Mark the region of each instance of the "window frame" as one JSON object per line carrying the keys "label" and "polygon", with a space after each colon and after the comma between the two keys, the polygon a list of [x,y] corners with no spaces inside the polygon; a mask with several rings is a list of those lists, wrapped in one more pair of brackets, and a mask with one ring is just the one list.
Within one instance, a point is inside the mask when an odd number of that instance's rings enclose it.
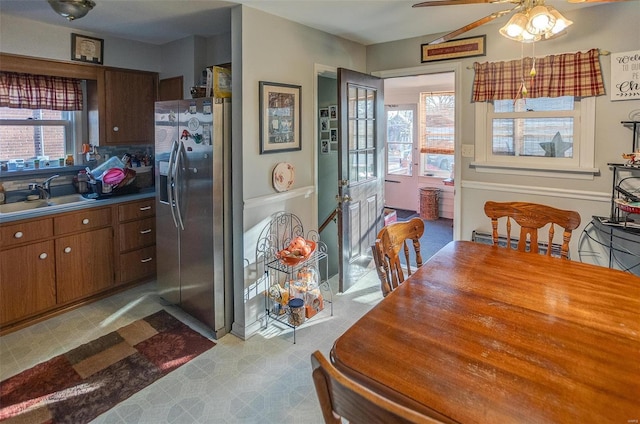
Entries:
{"label": "window frame", "polygon": [[563,158],[556,158],[494,155],[492,151],[492,119],[497,116],[506,118],[525,113],[532,117],[549,117],[568,116],[567,111],[496,113],[493,112],[493,103],[487,102],[475,102],[475,128],[476,140],[475,157],[471,165],[478,172],[524,175],[545,176],[556,176],[577,179],[592,179],[600,171],[595,166],[595,97],[574,98],[575,109],[571,112],[575,118],[574,125],[573,157],[569,162]]}
{"label": "window frame", "polygon": [[[65,128],[64,157],[70,154],[76,156],[75,152],[81,144],[77,141],[84,138],[83,117],[86,116],[86,110],[80,111],[63,111],[61,112],[69,114],[69,119],[56,120],[48,119],[43,120],[29,119],[4,119],[0,118],[0,126],[23,126],[27,127],[48,126],[61,126]],[[51,163],[50,167],[55,167],[59,158],[50,158]],[[26,161],[27,158],[22,158]],[[27,169],[22,171],[29,171]]]}

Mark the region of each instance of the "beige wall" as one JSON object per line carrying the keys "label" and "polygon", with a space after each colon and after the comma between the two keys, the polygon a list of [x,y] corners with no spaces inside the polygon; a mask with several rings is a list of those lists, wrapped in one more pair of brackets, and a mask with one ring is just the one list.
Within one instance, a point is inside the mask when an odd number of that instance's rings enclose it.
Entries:
{"label": "beige wall", "polygon": [[[469,239],[473,230],[487,225],[483,210],[484,201],[491,199],[535,201],[578,210],[582,216],[583,226],[576,232],[572,242],[572,254],[577,257],[577,245],[582,227],[590,221],[592,215],[608,215],[612,174],[607,165],[608,162],[621,162],[620,154],[631,150],[632,132],[621,125],[620,121],[629,119],[630,112],[640,108],[640,100],[610,102],[608,93],[596,99],[596,115],[595,130],[596,138],[595,159],[601,174],[590,180],[558,179],[552,178],[479,173],[469,166],[473,158],[462,158],[455,166],[461,177],[456,183],[460,201],[456,236],[463,239]],[[568,29],[568,34],[556,40],[535,43],[535,54],[530,45],[525,46],[525,54],[537,56],[587,50],[594,48],[615,52],[631,51],[640,48],[640,28],[637,24],[637,17],[640,10],[638,1],[599,5],[563,12],[575,24]],[[470,102],[473,71],[467,68],[476,62],[512,60],[521,57],[521,45],[498,35],[498,29],[503,23],[501,19],[499,23],[484,25],[462,36],[468,37],[486,34],[487,56],[460,60],[461,68],[461,83],[457,94],[461,107],[458,147],[462,144],[475,144],[474,125],[474,105]],[[445,62],[439,62],[435,65],[420,64],[420,44],[429,42],[441,34],[435,34],[406,40],[369,46],[367,50],[367,72],[376,72],[423,66],[437,66]],[[600,56],[606,90],[610,84],[610,56]]]}

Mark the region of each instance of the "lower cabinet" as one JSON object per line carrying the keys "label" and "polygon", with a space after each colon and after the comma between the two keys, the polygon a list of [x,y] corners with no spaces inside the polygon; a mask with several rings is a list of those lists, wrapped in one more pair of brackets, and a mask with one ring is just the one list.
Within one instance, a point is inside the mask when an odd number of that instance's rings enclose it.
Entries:
{"label": "lower cabinet", "polygon": [[155,232],[155,199],[141,200],[118,205],[119,235],[119,280],[116,284],[126,284],[137,280],[150,278],[156,275]]}
{"label": "lower cabinet", "polygon": [[33,315],[56,306],[56,284],[54,246],[54,241],[43,241],[2,251],[0,257],[0,326],[17,320],[24,317]]}
{"label": "lower cabinet", "polygon": [[113,232],[112,227],[61,237],[55,240],[56,256],[56,274],[58,285],[58,303],[67,303],[100,292],[113,286],[114,280],[113,249]]}
{"label": "lower cabinet", "polygon": [[122,286],[152,279],[156,273],[155,246],[155,203],[152,199],[135,201],[84,209],[74,212],[54,214],[44,217],[11,222],[0,225],[0,334],[22,327],[65,308],[75,306],[117,289]]}

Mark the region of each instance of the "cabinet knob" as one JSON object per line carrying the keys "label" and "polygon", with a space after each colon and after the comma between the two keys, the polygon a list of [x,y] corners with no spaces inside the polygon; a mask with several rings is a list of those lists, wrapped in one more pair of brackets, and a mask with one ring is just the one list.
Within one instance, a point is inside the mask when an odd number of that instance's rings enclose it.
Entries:
{"label": "cabinet knob", "polygon": [[113,131],[116,132],[120,131],[119,130],[119,127],[115,126],[114,128],[113,126]]}
{"label": "cabinet knob", "polygon": [[41,253],[39,256],[40,259],[43,260],[47,258],[48,257],[47,253]]}
{"label": "cabinet knob", "polygon": [[90,223],[88,222],[90,222],[88,218],[86,218],[82,220],[82,224],[86,225]]}
{"label": "cabinet knob", "polygon": [[141,229],[140,234],[147,234],[151,232],[151,229],[144,229],[146,230],[142,230]]}
{"label": "cabinet knob", "polygon": [[143,259],[140,260],[141,263],[144,263],[152,261],[152,259],[150,256],[149,258]]}
{"label": "cabinet knob", "polygon": [[64,253],[70,253],[71,251],[71,247],[65,247],[64,249]]}
{"label": "cabinet knob", "polygon": [[24,234],[22,233],[24,232],[19,231],[14,234],[14,238],[18,238],[16,239],[22,238]]}

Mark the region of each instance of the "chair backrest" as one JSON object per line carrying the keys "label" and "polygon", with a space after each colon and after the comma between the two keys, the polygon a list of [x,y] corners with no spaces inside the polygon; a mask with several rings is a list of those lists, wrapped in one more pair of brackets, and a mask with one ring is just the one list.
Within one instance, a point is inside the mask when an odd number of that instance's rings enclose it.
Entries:
{"label": "chair backrest", "polygon": [[327,424],[340,424],[343,417],[352,424],[364,423],[368,424],[421,423],[440,423],[441,421],[431,418],[394,402],[372,391],[350,379],[336,369],[318,350],[311,355],[312,373],[314,383],[324,419]]}
{"label": "chair backrest", "polygon": [[580,224],[581,220],[580,215],[574,211],[558,209],[550,206],[524,202],[499,202],[487,201],[484,207],[485,214],[491,219],[492,227],[492,240],[494,245],[498,245],[498,219],[506,216],[507,247],[511,249],[511,218],[521,227],[518,241],[517,250],[525,252],[528,240],[529,244],[529,252],[538,253],[538,230],[549,225],[548,238],[547,256],[551,256],[555,225],[560,226],[563,230],[560,257],[567,259],[569,255],[569,244],[572,233]]}
{"label": "chair backrest", "polygon": [[[396,222],[383,227],[378,234],[375,243],[372,247],[373,256],[377,271],[380,279],[383,296],[386,296],[406,279],[402,268],[402,264],[399,253],[404,252],[406,271],[407,276],[411,275],[412,270],[422,266],[422,259],[420,249],[420,239],[424,232],[424,223],[421,218],[415,217],[408,221]],[[415,261],[415,266],[412,267],[410,260],[409,241],[413,246]]]}

